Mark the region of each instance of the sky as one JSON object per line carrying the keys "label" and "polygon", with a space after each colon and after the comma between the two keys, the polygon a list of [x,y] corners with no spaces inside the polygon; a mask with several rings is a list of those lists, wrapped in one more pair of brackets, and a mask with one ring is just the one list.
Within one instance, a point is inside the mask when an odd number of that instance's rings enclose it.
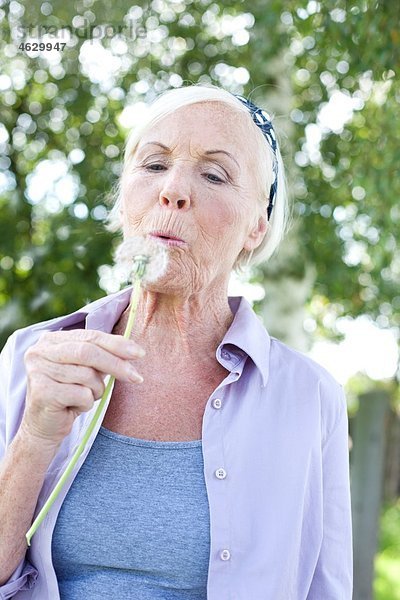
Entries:
{"label": "sky", "polygon": [[363,372],[373,380],[381,380],[393,378],[396,372],[399,358],[395,331],[389,329],[383,330],[378,327],[365,316],[361,316],[356,319],[346,319],[343,323],[343,330],[345,334],[345,340],[338,344],[327,342],[316,342],[308,355],[327,369],[340,383],[345,384],[351,376],[358,372]]}

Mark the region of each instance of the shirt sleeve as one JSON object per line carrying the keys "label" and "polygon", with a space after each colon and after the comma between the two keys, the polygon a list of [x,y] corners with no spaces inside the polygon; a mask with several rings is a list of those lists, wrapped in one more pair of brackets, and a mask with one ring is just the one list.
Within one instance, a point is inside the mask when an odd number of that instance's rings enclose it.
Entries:
{"label": "shirt sleeve", "polygon": [[307,599],[307,600],[352,600],[353,576],[352,527],[350,485],[348,438],[348,426],[347,405],[343,386],[339,386],[339,403],[338,416],[335,424],[322,447],[323,506],[323,538],[319,556]]}
{"label": "shirt sleeve", "polygon": [[[10,377],[12,350],[14,343],[14,339],[11,335],[0,354],[0,464],[5,454],[7,447],[7,439],[6,430],[7,422],[6,415],[9,381]],[[34,585],[38,576],[38,570],[24,557],[6,583],[0,586],[0,600],[12,598],[20,591],[31,589]]]}
{"label": "shirt sleeve", "polygon": [[1,463],[6,450],[6,412],[8,391],[11,367],[11,350],[13,343],[13,335],[7,341],[0,354],[0,461]]}

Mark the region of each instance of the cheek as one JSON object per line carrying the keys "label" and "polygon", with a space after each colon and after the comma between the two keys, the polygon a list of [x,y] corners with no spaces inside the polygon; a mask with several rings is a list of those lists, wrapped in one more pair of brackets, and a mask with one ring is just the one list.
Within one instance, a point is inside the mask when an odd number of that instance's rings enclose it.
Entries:
{"label": "cheek", "polygon": [[213,236],[221,236],[227,239],[237,235],[238,231],[242,228],[245,216],[244,211],[237,203],[237,199],[232,199],[232,201],[220,202],[217,201],[212,204],[208,204],[208,210],[204,213],[203,221],[208,231],[213,232]]}
{"label": "cheek", "polygon": [[148,205],[149,198],[152,197],[149,193],[151,189],[150,183],[135,175],[123,176],[121,183],[121,204],[123,209],[126,214],[133,212],[140,212],[141,210],[145,210]]}
{"label": "cheek", "polygon": [[222,208],[211,202],[207,202],[204,206],[208,209],[201,211],[201,221],[206,230],[213,231],[213,232],[223,225],[226,220],[226,215],[227,211]]}
{"label": "cheek", "polygon": [[143,180],[141,181],[139,177],[134,174],[129,175],[122,176],[121,187],[122,192],[126,197],[131,197],[135,195],[135,192],[138,188],[143,189]]}

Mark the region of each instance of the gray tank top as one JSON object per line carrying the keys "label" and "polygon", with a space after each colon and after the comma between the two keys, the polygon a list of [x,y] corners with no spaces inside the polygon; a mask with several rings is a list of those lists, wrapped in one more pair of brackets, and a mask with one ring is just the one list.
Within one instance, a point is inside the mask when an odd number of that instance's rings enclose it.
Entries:
{"label": "gray tank top", "polygon": [[202,441],[172,442],[161,442],[128,437],[101,427],[87,457],[67,494],[59,512],[52,538],[53,564],[58,578],[61,600],[115,600],[206,600],[210,544],[209,508],[203,469]]}

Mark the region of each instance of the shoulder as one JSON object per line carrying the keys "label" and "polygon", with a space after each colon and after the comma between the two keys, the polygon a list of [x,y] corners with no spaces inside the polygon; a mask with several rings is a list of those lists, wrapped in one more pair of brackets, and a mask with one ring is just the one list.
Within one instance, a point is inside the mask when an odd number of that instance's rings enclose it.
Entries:
{"label": "shoulder", "polygon": [[273,336],[270,336],[271,341],[270,360],[270,366],[286,377],[289,373],[297,376],[300,380],[308,383],[311,385],[319,381],[328,386],[339,386],[341,385],[331,373],[323,366],[305,354],[287,345]]}
{"label": "shoulder", "polygon": [[347,404],[343,385],[324,367],[303,353],[290,347],[281,341],[271,336],[270,363],[269,367],[271,379],[277,388],[286,389],[295,402],[299,402],[305,407],[309,406],[312,411],[318,408],[320,412],[322,429],[327,437],[333,429],[337,422],[344,417],[344,413],[347,413]]}
{"label": "shoulder", "polygon": [[[10,335],[0,353],[0,440],[6,412],[8,419],[17,419],[25,403],[26,385],[26,376],[24,356],[29,347],[35,344],[43,333],[47,331],[55,331],[65,328],[85,327],[87,314],[98,311],[102,314],[102,306],[106,310],[113,306],[115,311],[115,302],[119,301],[120,296],[129,294],[129,288],[116,293],[108,295],[87,304],[74,312],[51,319],[35,323],[16,330]],[[15,421],[13,425],[8,426],[7,431],[14,431],[18,428]]]}
{"label": "shoulder", "polygon": [[121,296],[125,296],[129,290],[125,289],[118,292],[104,296],[87,304],[80,308],[70,313],[47,320],[35,323],[16,330],[13,333],[8,339],[3,349],[3,354],[8,354],[14,349],[24,350],[37,341],[42,333],[49,331],[56,331],[64,328],[68,328],[78,324],[84,322],[89,313],[93,313],[119,301]]}

